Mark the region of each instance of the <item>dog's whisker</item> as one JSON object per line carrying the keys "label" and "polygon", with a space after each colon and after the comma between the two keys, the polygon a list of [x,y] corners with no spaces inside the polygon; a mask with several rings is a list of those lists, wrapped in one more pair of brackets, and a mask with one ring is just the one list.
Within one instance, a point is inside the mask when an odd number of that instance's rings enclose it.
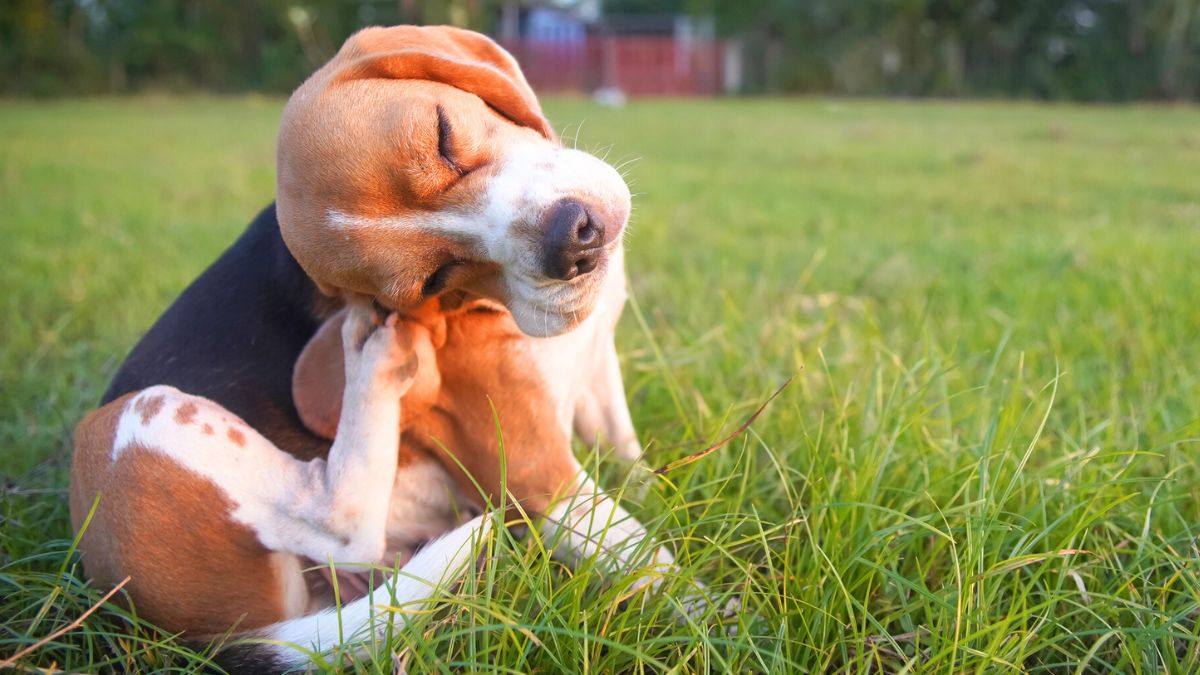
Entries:
{"label": "dog's whisker", "polygon": [[619,171],[639,161],[644,158],[641,156],[636,156],[629,159],[624,160],[617,164],[614,168]]}
{"label": "dog's whisker", "polygon": [[582,129],[585,122],[587,118],[584,118],[579,121],[576,132],[574,140],[574,149],[578,150],[578,143],[579,139],[582,134]]}

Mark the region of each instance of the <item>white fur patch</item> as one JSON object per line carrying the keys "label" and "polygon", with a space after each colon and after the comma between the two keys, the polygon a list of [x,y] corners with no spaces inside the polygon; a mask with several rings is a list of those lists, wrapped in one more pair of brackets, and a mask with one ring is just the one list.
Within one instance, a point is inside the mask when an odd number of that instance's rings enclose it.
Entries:
{"label": "white fur patch", "polygon": [[387,526],[388,561],[392,554],[410,555],[415,547],[438,537],[455,527],[460,514],[468,513],[471,508],[448,472],[436,461],[426,460],[403,468],[397,471],[392,493]]}
{"label": "white fur patch", "polygon": [[[491,527],[490,519],[477,517],[425,546],[382,588],[339,609],[330,609],[270,626],[263,631],[265,637],[301,648],[320,651],[348,641],[382,637],[389,624],[403,624],[403,613],[383,611],[380,607],[394,607],[403,611],[422,610],[437,593],[461,574],[471,559],[475,544],[488,535]],[[285,662],[299,666],[310,661],[307,655],[289,646],[266,646]]]}
{"label": "white fur patch", "polygon": [[633,566],[648,566],[647,583],[654,568],[671,569],[675,558],[664,548],[650,548],[644,545],[647,535],[643,526],[618,504],[596,488],[590,481],[584,483],[578,494],[558,502],[546,516],[542,528],[549,543],[557,544],[552,555],[573,564],[582,559],[595,558],[602,569],[613,571],[624,571]]}

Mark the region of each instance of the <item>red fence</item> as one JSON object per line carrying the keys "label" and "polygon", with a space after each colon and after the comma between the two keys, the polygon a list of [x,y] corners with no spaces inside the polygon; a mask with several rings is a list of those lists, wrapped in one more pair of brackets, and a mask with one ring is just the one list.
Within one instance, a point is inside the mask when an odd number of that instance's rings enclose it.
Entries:
{"label": "red fence", "polygon": [[504,43],[505,47],[517,58],[527,79],[537,92],[576,92],[589,93],[601,87],[617,87],[629,96],[667,96],[711,95],[721,93],[724,43],[720,41],[687,41],[664,37],[590,37],[580,41],[550,41],[526,40]]}

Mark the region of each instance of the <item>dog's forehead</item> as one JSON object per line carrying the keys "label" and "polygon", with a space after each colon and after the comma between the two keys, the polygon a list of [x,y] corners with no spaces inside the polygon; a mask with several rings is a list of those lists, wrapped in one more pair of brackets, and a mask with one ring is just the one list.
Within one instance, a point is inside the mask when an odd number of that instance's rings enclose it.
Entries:
{"label": "dog's forehead", "polygon": [[525,130],[536,133],[501,115],[475,94],[447,83],[423,80],[401,80],[393,83],[380,93],[384,114],[403,124],[431,122],[436,125],[440,114],[461,125],[470,124],[491,128],[509,127],[515,130]]}
{"label": "dog's forehead", "polygon": [[[516,124],[495,111],[476,95],[443,83],[417,80],[354,81],[341,85],[343,96],[327,95],[302,111],[302,116],[285,119],[286,133],[281,133],[278,149],[280,200],[311,208],[303,222],[324,226],[330,211],[357,217],[381,217],[474,209],[503,160],[519,146],[552,146],[533,129]],[[444,141],[470,173],[448,185],[440,152]],[[291,226],[291,211],[285,208],[286,226]]]}

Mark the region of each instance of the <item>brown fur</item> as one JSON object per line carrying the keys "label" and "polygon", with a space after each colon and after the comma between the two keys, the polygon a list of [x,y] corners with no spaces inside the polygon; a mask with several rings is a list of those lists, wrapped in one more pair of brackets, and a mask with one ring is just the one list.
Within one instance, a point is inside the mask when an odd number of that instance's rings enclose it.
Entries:
{"label": "brown fur", "polygon": [[161,395],[140,400],[135,405],[135,409],[141,416],[143,424],[147,424],[156,416],[163,406],[163,401]]}
{"label": "brown fur", "polygon": [[337,79],[345,80],[372,78],[413,79],[447,83],[477,96],[517,125],[531,128],[553,141],[554,133],[541,113],[540,106],[514,59],[489,38],[478,33],[446,26],[423,27],[400,26],[388,28],[367,28],[348,40],[339,56],[344,56],[344,64],[335,69]]}
{"label": "brown fur", "polygon": [[189,402],[182,405],[176,410],[175,419],[176,422],[182,425],[186,425],[191,423],[198,410],[197,406],[194,404]]}
{"label": "brown fur", "polygon": [[[434,403],[406,418],[407,431],[401,441],[432,454],[455,476],[464,492],[475,494],[475,486],[459,466],[459,461],[495,503],[499,498],[502,472],[507,465],[507,489],[531,512],[543,511],[552,499],[573,486],[577,468],[571,453],[569,430],[555,418],[556,402],[547,396],[535,365],[537,339],[522,334],[508,313],[467,309],[447,315],[447,343],[437,353],[437,370],[441,381]],[[497,434],[502,434],[505,463],[501,462],[501,440]]]}
{"label": "brown fur", "polygon": [[79,531],[98,493],[100,502],[80,544],[88,576],[99,586],[112,587],[127,575],[132,579],[125,589],[128,600],[138,613],[170,631],[187,631],[190,635],[219,634],[236,625],[243,630],[285,619],[284,580],[277,572],[281,555],[263,548],[252,531],[230,518],[231,504],[223,492],[208,480],[181,467],[154,449],[135,446],[123,449],[117,461],[110,461],[118,419],[132,393],[92,413],[77,427],[70,504],[72,524]]}
{"label": "brown fur", "polygon": [[245,436],[240,430],[231,427],[227,431],[227,436],[230,440],[233,443],[239,447],[245,447]]}
{"label": "brown fur", "polygon": [[[537,340],[521,333],[506,312],[487,311],[480,303],[468,303],[452,311],[443,311],[434,299],[406,314],[407,320],[444,324],[446,336],[433,358],[423,359],[414,385],[402,399],[402,454],[433,456],[448,469],[468,495],[478,494],[474,484],[459,465],[459,461],[495,502],[501,485],[500,439],[495,425],[498,417],[504,445],[508,489],[529,511],[542,511],[553,497],[574,486],[576,467],[571,454],[569,434],[555,417],[556,402],[545,396],[535,363]],[[337,315],[323,326],[301,355],[293,381],[295,399],[303,421],[318,421],[312,430],[332,438],[340,411],[344,378],[334,372],[343,359],[339,335],[342,315]]]}

